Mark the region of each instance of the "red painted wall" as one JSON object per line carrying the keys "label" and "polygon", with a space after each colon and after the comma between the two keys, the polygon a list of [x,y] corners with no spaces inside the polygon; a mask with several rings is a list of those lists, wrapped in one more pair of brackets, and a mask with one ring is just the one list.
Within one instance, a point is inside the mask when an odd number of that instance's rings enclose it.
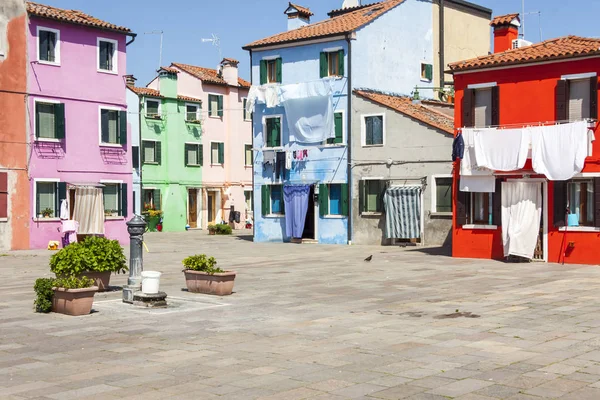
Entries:
{"label": "red painted wall", "polygon": [[[454,78],[456,96],[455,113],[455,128],[462,127],[462,102],[464,89],[470,84],[497,82],[499,87],[500,125],[519,124],[527,125],[556,120],[555,89],[558,80],[564,75],[594,72],[600,74],[600,57],[575,60],[522,67],[456,74]],[[563,262],[563,254],[568,242],[574,242],[574,247],[566,252],[564,263],[585,264],[600,264],[600,232],[562,232],[554,227],[553,214],[553,182],[548,183],[548,262]],[[458,185],[454,185],[453,256],[468,258],[486,258],[503,259],[501,229],[493,230],[468,230],[456,226],[456,205]],[[587,158],[583,172],[600,172],[600,131],[598,123],[595,128],[596,139],[593,143],[593,156]],[[459,166],[455,165],[454,180],[459,180]],[[526,173],[531,173],[531,164],[529,160],[525,167]]]}

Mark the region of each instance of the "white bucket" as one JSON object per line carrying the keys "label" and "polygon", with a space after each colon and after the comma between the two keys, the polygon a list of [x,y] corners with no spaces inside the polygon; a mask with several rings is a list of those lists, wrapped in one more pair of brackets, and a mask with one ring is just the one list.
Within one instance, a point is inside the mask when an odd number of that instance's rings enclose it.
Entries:
{"label": "white bucket", "polygon": [[146,294],[155,294],[159,293],[159,287],[160,277],[163,273],[156,271],[144,271],[141,273],[142,281],[142,292]]}

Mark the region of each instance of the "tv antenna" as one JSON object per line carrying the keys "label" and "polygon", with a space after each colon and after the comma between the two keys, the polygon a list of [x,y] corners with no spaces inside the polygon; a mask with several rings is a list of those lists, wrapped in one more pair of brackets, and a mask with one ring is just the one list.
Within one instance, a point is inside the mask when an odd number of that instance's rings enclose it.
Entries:
{"label": "tv antenna", "polygon": [[145,32],[143,33],[146,35],[160,35],[160,40],[159,59],[159,66],[157,67],[161,68],[162,66],[162,59],[163,39],[163,31],[161,30],[153,30],[155,31]]}
{"label": "tv antenna", "polygon": [[215,34],[211,34],[212,38],[202,38],[201,41],[203,43],[212,42],[213,46],[217,47],[218,52],[219,56],[219,63],[222,59],[222,53],[220,43],[220,38]]}

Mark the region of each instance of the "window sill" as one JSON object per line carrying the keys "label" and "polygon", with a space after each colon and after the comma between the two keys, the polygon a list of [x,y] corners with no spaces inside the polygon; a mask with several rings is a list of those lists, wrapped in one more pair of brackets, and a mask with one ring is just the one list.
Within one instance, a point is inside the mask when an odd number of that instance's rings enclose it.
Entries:
{"label": "window sill", "polygon": [[200,125],[201,123],[200,121],[192,120],[194,121],[190,120],[186,120],[185,122],[186,124],[195,125]]}
{"label": "window sill", "polygon": [[197,165],[196,163],[196,165],[192,165],[188,164],[187,166],[186,164],[186,167],[197,168],[201,167],[201,165]]}
{"label": "window sill", "polygon": [[432,82],[432,80],[425,78],[421,77],[420,80],[421,82],[425,82],[430,83]]}
{"label": "window sill", "polygon": [[163,120],[162,116],[157,116],[145,115],[145,117],[147,120],[154,121],[161,121]]}
{"label": "window sill", "polygon": [[265,218],[284,218],[285,216],[285,214],[269,214],[265,216],[263,217]]}
{"label": "window sill", "polygon": [[61,141],[61,139],[53,138],[44,138],[36,137],[35,140],[37,142],[41,142],[56,143],[60,143]]}
{"label": "window sill", "polygon": [[326,215],[322,217],[325,219],[342,219],[347,218],[347,216],[341,215]]}
{"label": "window sill", "polygon": [[112,75],[118,75],[118,71],[106,70],[101,69],[97,69],[97,72]]}
{"label": "window sill", "polygon": [[119,220],[123,220],[126,219],[122,216],[105,216],[105,221],[112,221]]}
{"label": "window sill", "polygon": [[244,119],[244,122],[252,122],[252,120],[250,119]]}
{"label": "window sill", "polygon": [[211,163],[210,165],[212,166],[216,166],[223,167],[224,165],[224,163],[219,163],[215,164]]}
{"label": "window sill", "polygon": [[369,145],[363,144],[362,146],[363,148],[376,147],[384,147],[384,144],[377,144]]}
{"label": "window sill", "polygon": [[120,144],[112,143],[100,143],[99,146],[102,147],[122,148],[123,148],[124,145]]}
{"label": "window sill", "polygon": [[209,115],[209,118],[216,119],[221,119],[224,117],[220,116],[215,116]]}
{"label": "window sill", "polygon": [[52,62],[40,60],[38,60],[37,63],[43,65],[53,66],[56,67],[61,67],[60,62]]}
{"label": "window sill", "polygon": [[159,165],[159,163],[157,162],[144,162],[143,165]]}
{"label": "window sill", "polygon": [[61,221],[60,218],[34,218],[33,221],[36,222],[57,222]]}
{"label": "window sill", "polygon": [[564,232],[600,232],[600,228],[596,227],[580,226],[564,227],[564,226],[559,228],[559,231]]}
{"label": "window sill", "polygon": [[362,211],[361,216],[367,216],[365,217],[372,216],[382,216],[383,214],[383,212],[363,212]]}
{"label": "window sill", "polygon": [[244,167],[247,169],[250,169],[254,166],[250,165],[245,165]]}
{"label": "window sill", "polygon": [[453,213],[451,212],[431,212],[431,214],[429,215],[436,217],[452,217]]}
{"label": "window sill", "polygon": [[275,147],[264,147],[263,146],[262,151],[283,151],[284,149],[284,147],[282,146],[279,146]]}
{"label": "window sill", "polygon": [[463,224],[462,229],[477,230],[497,230],[499,226],[495,225],[480,225],[470,224],[468,225],[464,225]]}
{"label": "window sill", "polygon": [[346,147],[346,144],[344,143],[333,143],[331,144],[327,143],[323,143],[322,146],[324,148],[345,147]]}
{"label": "window sill", "polygon": [[3,222],[8,222],[8,218],[0,218],[0,223]]}

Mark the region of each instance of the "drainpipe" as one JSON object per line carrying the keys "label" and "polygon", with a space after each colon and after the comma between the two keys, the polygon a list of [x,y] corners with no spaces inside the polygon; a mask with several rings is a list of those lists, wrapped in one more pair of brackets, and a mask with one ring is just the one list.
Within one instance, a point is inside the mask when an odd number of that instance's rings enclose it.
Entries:
{"label": "drainpipe", "polygon": [[352,226],[353,222],[352,213],[352,207],[350,207],[352,199],[352,189],[353,185],[352,178],[351,155],[352,133],[352,78],[352,59],[351,34],[347,34],[346,38],[348,45],[348,58],[347,81],[347,97],[348,95],[347,104],[347,154],[348,160],[347,164],[348,200],[349,204],[348,211],[348,229],[347,236],[348,244],[351,244],[352,238]]}
{"label": "drainpipe", "polygon": [[127,35],[131,36],[131,40],[128,42],[126,42],[126,46],[128,46],[134,42],[137,35],[138,34],[132,33],[131,33]]}
{"label": "drainpipe", "polygon": [[[255,187],[254,162],[255,158],[254,153],[254,138],[253,134],[254,126],[254,111],[251,114],[251,126],[252,160],[253,164],[252,169],[252,200],[251,200],[253,220],[252,221],[252,235],[254,240],[255,235],[256,217],[256,205],[254,200],[255,196]],[[253,82],[252,65],[252,49],[249,49],[250,69],[250,82],[252,87]]]}
{"label": "drainpipe", "polygon": [[[445,5],[444,0],[439,0],[439,50],[440,78],[439,76],[440,81],[439,86],[443,89],[445,86],[445,70],[444,49],[445,45],[444,40],[444,25],[445,27],[444,18],[444,9]],[[439,92],[439,97],[441,101],[443,98],[443,92]]]}
{"label": "drainpipe", "polygon": [[140,187],[140,191],[138,200],[139,204],[140,216],[143,211],[144,200],[143,191],[143,181],[142,177],[143,171],[143,166],[141,154],[143,150],[142,141],[142,106],[143,102],[141,96],[138,96],[139,101],[138,110],[138,155],[138,164]]}

